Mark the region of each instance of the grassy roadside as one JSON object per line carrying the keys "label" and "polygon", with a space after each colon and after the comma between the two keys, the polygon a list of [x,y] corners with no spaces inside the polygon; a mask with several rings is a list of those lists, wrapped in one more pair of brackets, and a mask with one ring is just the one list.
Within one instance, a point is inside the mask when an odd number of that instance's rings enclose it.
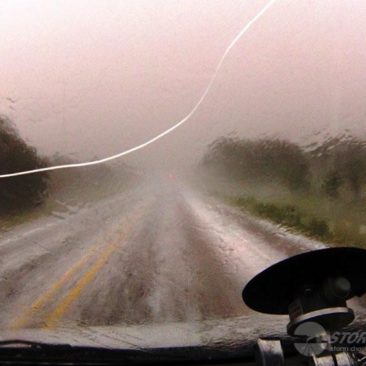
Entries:
{"label": "grassy roadside", "polygon": [[61,188],[53,189],[43,203],[36,207],[10,212],[0,216],[0,234],[22,224],[31,222],[40,218],[54,214],[58,214],[68,212],[71,207],[79,207],[102,200],[128,190],[132,188],[133,184],[132,180],[124,182],[119,182],[119,181],[95,183],[84,184],[77,182],[67,187],[66,184]]}
{"label": "grassy roadside", "polygon": [[26,209],[9,213],[5,215],[0,215],[0,232],[7,231],[17,226],[22,224],[31,222],[40,218],[45,217],[54,213],[58,212],[65,211],[65,207],[52,198],[48,198],[45,202],[36,207],[30,209]]}
{"label": "grassy roadside", "polygon": [[269,220],[301,234],[329,243],[335,243],[341,245],[352,245],[366,248],[366,204],[365,200],[355,203],[350,204],[336,202],[332,202],[322,197],[313,196],[291,195],[277,199],[259,198],[251,195],[239,196],[225,196],[226,201],[255,216]]}
{"label": "grassy roadside", "polygon": [[366,140],[347,133],[343,134],[314,137],[312,142],[301,145],[290,140],[264,137],[264,138],[251,139],[228,136],[219,137],[209,145],[200,165],[208,185],[218,188],[218,192],[227,193],[230,202],[254,215],[267,219],[298,232],[325,242],[346,245],[366,246]]}
{"label": "grassy roadside", "polygon": [[43,205],[32,210],[26,210],[19,212],[14,213],[0,216],[0,233],[3,231],[7,231],[12,228],[16,226],[26,222],[30,222],[36,219],[45,215],[45,212],[49,212],[49,209],[45,208],[48,205]]}

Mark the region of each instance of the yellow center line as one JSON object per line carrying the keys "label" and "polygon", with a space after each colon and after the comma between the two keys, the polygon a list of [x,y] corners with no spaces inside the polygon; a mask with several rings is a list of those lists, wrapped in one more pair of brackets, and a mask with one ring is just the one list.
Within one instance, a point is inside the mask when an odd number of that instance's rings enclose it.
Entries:
{"label": "yellow center line", "polygon": [[[57,294],[76,274],[80,272],[87,263],[89,259],[98,252],[99,244],[96,244],[91,248],[89,252],[73,265],[70,269],[65,272],[59,280],[52,285],[49,289],[36,299],[26,311],[8,327],[12,330],[17,330],[25,327],[35,314],[40,311],[49,303],[50,303]],[[69,292],[63,299],[56,308],[46,319],[46,326],[53,328],[70,306],[78,297],[85,286],[92,281],[117,247],[117,243],[113,243],[106,248],[104,252],[101,253],[101,256]],[[128,231],[132,228],[132,222],[137,222],[146,211],[146,207],[140,207],[140,209],[135,210],[134,214],[130,215],[130,218],[126,220],[128,227],[124,227],[123,230],[119,230],[115,233],[116,237],[120,235],[126,235]]]}
{"label": "yellow center line", "polygon": [[[110,257],[115,251],[118,247],[118,243],[113,243],[108,246],[101,256],[92,266],[81,278],[74,287],[70,289],[66,295],[57,306],[46,318],[45,322],[46,326],[45,327],[50,329],[55,328],[63,316],[68,310],[73,303],[78,299],[82,291],[89,283],[93,281],[96,276],[106,263]],[[126,229],[126,226],[122,235],[126,237],[134,225],[130,222]],[[143,215],[135,215],[135,220],[139,220]]]}
{"label": "yellow center line", "polygon": [[46,318],[45,324],[47,328],[53,328],[57,326],[57,324],[65,313],[76,299],[79,297],[83,289],[93,280],[115,250],[118,246],[115,244],[111,244],[102,255],[77,283],[67,294],[58,305]]}
{"label": "yellow center line", "polygon": [[27,324],[29,320],[36,312],[41,310],[47,303],[51,301],[53,297],[75,274],[81,270],[86,263],[95,253],[98,245],[94,245],[90,252],[84,256],[77,262],[67,271],[63,274],[61,278],[56,282],[45,292],[34,301],[29,309],[27,310],[17,319],[10,325],[10,329],[15,330],[22,328]]}

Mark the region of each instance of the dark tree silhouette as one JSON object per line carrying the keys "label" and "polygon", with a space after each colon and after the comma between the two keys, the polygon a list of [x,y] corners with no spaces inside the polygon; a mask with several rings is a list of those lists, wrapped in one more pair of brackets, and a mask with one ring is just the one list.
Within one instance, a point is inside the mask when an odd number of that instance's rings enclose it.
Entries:
{"label": "dark tree silhouette", "polygon": [[[19,135],[17,131],[8,118],[0,116],[0,173],[3,174],[44,167],[47,163],[45,159],[41,158],[33,147],[29,146]],[[11,211],[19,211],[40,204],[46,195],[48,176],[45,172],[36,174],[28,175],[16,177],[0,179],[0,213],[5,213]]]}
{"label": "dark tree silhouette", "polygon": [[294,144],[283,140],[273,140],[269,139],[253,140],[243,140],[228,138],[220,138],[211,144],[208,151],[203,160],[203,163],[206,167],[215,169],[229,177],[257,181],[267,182],[274,181],[282,183],[291,189],[302,189],[308,187],[310,175],[308,162],[306,157],[301,148]]}
{"label": "dark tree silhouette", "polygon": [[322,187],[326,195],[330,197],[331,198],[335,199],[339,197],[339,190],[343,182],[343,179],[340,173],[341,172],[335,171],[337,170],[333,170],[329,172],[328,172],[324,180],[323,185]]}

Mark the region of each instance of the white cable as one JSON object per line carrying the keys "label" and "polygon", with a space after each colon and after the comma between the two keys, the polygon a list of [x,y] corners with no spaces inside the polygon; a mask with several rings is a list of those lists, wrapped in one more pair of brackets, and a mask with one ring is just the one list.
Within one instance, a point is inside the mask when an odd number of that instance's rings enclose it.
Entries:
{"label": "white cable", "polygon": [[221,67],[229,52],[240,39],[251,27],[258,19],[264,15],[275,2],[277,0],[270,0],[241,30],[232,41],[226,49],[217,66],[210,80],[210,81],[202,95],[191,111],[182,119],[171,127],[156,136],[141,144],[122,152],[108,157],[93,161],[81,163],[75,163],[48,167],[0,175],[0,178],[6,178],[49,171],[70,168],[85,167],[99,164],[107,162],[132,153],[145,147],[151,144],[174,131],[190,119],[205,99],[213,84]]}

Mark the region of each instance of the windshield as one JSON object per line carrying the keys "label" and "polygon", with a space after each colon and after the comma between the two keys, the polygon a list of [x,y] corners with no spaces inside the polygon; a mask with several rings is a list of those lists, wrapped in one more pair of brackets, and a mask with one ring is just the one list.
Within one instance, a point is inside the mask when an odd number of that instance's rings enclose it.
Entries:
{"label": "windshield", "polygon": [[[108,347],[165,347],[184,345],[239,344],[267,333],[285,333],[288,317],[260,315],[245,306],[240,293],[246,283],[266,267],[294,254],[332,246],[366,247],[366,72],[366,2],[359,0],[283,1],[209,0],[41,1],[3,0],[0,4],[0,312],[1,337]],[[362,317],[364,299],[357,299]]]}

